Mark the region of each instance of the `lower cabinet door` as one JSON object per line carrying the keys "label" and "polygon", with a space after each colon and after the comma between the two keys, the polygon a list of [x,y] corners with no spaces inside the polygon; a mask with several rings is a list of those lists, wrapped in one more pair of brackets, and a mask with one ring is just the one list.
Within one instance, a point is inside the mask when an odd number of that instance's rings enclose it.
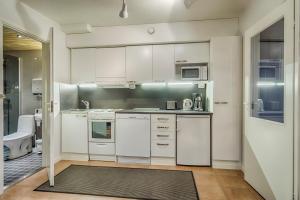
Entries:
{"label": "lower cabinet door", "polygon": [[175,157],[175,140],[153,140],[151,146],[151,156],[158,157]]}
{"label": "lower cabinet door", "polygon": [[89,143],[89,154],[98,155],[115,155],[115,143]]}

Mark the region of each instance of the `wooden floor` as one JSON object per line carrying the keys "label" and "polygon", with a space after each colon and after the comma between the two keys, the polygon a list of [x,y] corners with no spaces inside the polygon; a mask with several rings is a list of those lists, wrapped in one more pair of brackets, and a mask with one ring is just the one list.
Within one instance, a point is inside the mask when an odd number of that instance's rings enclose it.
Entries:
{"label": "wooden floor", "polygon": [[[71,161],[60,161],[56,166],[56,173],[58,173],[67,167],[71,164],[89,165],[96,166],[115,166],[120,167],[124,166],[128,167],[139,168],[143,167],[146,168],[171,169],[178,170],[191,170],[193,171],[198,191],[200,195],[200,200],[261,200],[262,198],[243,180],[241,171],[229,170],[219,170],[210,168],[190,167],[177,166],[172,167],[168,166],[152,166],[130,165],[124,165],[106,162],[91,161],[87,162]],[[46,169],[43,170],[7,189],[0,198],[2,200],[111,200],[120,198],[113,198],[94,196],[69,194],[40,192],[32,191],[47,180],[47,176]]]}

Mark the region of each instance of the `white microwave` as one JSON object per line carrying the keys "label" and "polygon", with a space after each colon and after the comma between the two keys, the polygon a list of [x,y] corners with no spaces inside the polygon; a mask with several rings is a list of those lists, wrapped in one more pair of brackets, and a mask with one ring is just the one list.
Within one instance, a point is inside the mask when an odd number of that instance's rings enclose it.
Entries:
{"label": "white microwave", "polygon": [[204,81],[208,80],[208,66],[206,65],[204,66],[185,66],[181,67],[181,80],[192,81]]}

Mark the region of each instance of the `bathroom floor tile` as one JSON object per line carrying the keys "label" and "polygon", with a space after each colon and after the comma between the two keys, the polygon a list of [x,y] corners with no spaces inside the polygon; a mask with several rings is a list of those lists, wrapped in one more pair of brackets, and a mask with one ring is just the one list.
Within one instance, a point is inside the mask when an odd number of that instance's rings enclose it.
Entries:
{"label": "bathroom floor tile", "polygon": [[31,153],[24,156],[12,160],[8,160],[4,162],[4,185],[6,186],[11,184],[25,176],[29,175],[34,172],[38,170],[42,167],[42,155],[40,154],[35,153]]}

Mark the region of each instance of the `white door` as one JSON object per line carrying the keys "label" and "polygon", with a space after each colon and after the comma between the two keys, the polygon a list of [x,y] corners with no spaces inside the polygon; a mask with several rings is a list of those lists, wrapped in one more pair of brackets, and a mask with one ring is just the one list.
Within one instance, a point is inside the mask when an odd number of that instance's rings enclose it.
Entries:
{"label": "white door", "polygon": [[106,79],[113,78],[125,78],[126,74],[125,65],[125,47],[121,47],[119,48],[100,48],[96,49],[95,57],[96,77],[99,78],[108,78]]}
{"label": "white door", "polygon": [[51,28],[49,34],[49,43],[43,43],[42,49],[43,61],[42,63],[43,67],[43,80],[44,78],[43,87],[43,91],[45,91],[43,95],[43,150],[46,154],[43,161],[43,166],[47,167],[49,181],[51,186],[54,186],[54,143],[53,139],[54,127],[54,112],[53,114],[54,106],[54,96],[53,63],[53,28]]}
{"label": "white door", "polygon": [[209,43],[191,43],[189,44],[176,44],[175,47],[175,60],[176,64],[193,63],[208,63],[209,61],[210,56],[209,55],[210,50],[209,47]]}
{"label": "white door", "polygon": [[182,165],[211,166],[211,157],[210,146],[211,142],[210,125],[210,116],[181,115],[177,116],[177,164]]}
{"label": "white door", "polygon": [[293,199],[293,88],[293,74],[294,70],[293,55],[294,52],[293,41],[294,34],[293,29],[293,8],[292,1],[288,1],[277,8],[246,31],[244,39],[244,100],[244,166],[245,179],[263,196],[267,199]]}
{"label": "white door", "polygon": [[3,192],[4,180],[4,168],[3,149],[3,135],[4,130],[3,123],[3,93],[4,95],[3,86],[3,46],[3,25],[0,21],[0,67],[1,65],[0,70],[0,123],[0,160],[1,161],[0,168],[0,194],[4,193]]}
{"label": "white door", "polygon": [[158,82],[165,81],[174,81],[175,79],[175,71],[174,52],[174,45],[154,45],[153,48],[153,80]]}
{"label": "white door", "polygon": [[233,162],[240,166],[241,156],[242,114],[242,61],[242,48],[241,37],[235,36],[230,37],[215,37],[211,39],[211,60],[210,64],[211,68],[211,75],[213,82],[213,98],[214,102],[213,111],[213,133],[212,137],[213,155],[213,160],[218,161],[235,161]]}
{"label": "white door", "polygon": [[126,77],[127,81],[135,81],[139,83],[147,82],[151,82],[152,80],[152,47],[151,45],[149,46],[132,46],[126,47]]}
{"label": "white door", "polygon": [[72,49],[71,52],[71,82],[75,84],[82,83],[91,83],[95,82],[95,59],[96,61],[95,54],[95,48],[85,48],[81,49]]}

